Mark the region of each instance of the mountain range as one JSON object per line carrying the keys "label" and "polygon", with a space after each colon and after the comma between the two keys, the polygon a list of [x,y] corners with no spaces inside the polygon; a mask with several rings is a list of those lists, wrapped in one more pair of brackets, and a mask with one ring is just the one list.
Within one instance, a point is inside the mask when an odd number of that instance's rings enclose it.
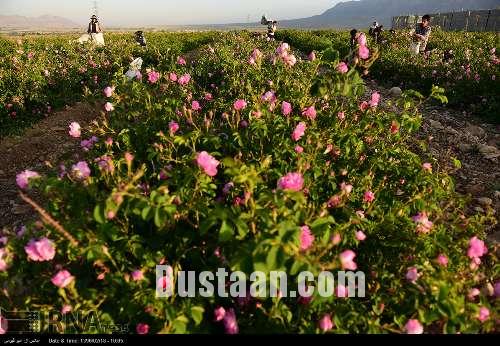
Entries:
{"label": "mountain range", "polygon": [[[373,21],[377,21],[387,28],[391,25],[392,17],[399,15],[452,12],[456,11],[500,8],[500,0],[359,0],[357,1],[345,1],[337,4],[323,13],[312,17],[288,20],[282,20],[278,18],[270,18],[278,20],[280,28],[345,28],[356,27],[361,28],[370,26]],[[42,16],[34,18],[19,16],[8,16],[0,15],[0,30],[66,30],[78,28],[81,30],[82,26],[68,19],[56,16]],[[233,24],[174,26],[178,28],[211,29],[254,28],[259,27],[261,23],[235,23]],[[144,23],[145,28],[149,23]]]}
{"label": "mountain range", "polygon": [[359,1],[348,1],[339,3],[322,14],[306,18],[280,21],[280,27],[305,28],[312,28],[335,27],[339,28],[356,27],[368,27],[375,20],[387,27],[391,25],[393,16],[406,15],[418,15],[450,12],[467,10],[494,9],[500,7],[500,0],[363,0]]}
{"label": "mountain range", "polygon": [[37,29],[35,30],[44,29],[54,29],[58,30],[65,29],[71,29],[80,27],[82,26],[68,19],[62,17],[46,15],[38,17],[27,17],[23,16],[15,15],[10,16],[0,15],[0,30],[22,30]]}

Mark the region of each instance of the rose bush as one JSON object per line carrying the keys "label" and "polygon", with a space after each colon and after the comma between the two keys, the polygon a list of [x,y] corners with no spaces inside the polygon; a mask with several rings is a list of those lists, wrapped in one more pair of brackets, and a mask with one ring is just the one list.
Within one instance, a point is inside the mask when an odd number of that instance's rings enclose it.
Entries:
{"label": "rose bush", "polygon": [[[498,123],[500,119],[499,112],[499,98],[500,59],[499,54],[500,48],[498,35],[490,32],[479,33],[467,32],[445,32],[434,27],[427,47],[428,52],[414,57],[409,50],[411,39],[408,31],[397,31],[394,35],[386,31],[383,35],[386,42],[379,46],[380,52],[380,57],[370,68],[371,74],[380,84],[388,87],[399,86],[405,89],[414,89],[426,95],[434,84],[445,88],[447,97],[451,106],[462,109],[471,111],[494,123]],[[332,48],[339,52],[341,59],[349,54],[349,33],[344,31],[315,30],[311,31],[283,30],[278,33],[278,38],[286,41],[306,54],[312,51],[325,51]],[[445,52],[452,51],[453,56],[450,60],[445,59]],[[369,47],[376,47],[375,43],[369,37]]]}
{"label": "rose bush", "polygon": [[[97,311],[103,322],[128,325],[138,333],[387,333],[465,333],[494,331],[499,306],[494,293],[483,289],[499,283],[496,255],[484,245],[485,225],[496,222],[492,216],[464,216],[466,201],[455,192],[453,181],[446,173],[428,167],[405,145],[422,123],[416,102],[408,93],[396,101],[402,112],[390,111],[379,106],[380,94],[364,100],[362,81],[355,70],[338,71],[339,61],[324,60],[320,52],[313,61],[279,43],[258,42],[245,33],[228,33],[198,50],[191,63],[179,64],[177,51],[158,52],[157,58],[146,62],[142,72],[157,71],[154,84],[145,79],[129,81],[122,76],[128,65],[116,66],[116,72],[105,87],[115,88],[109,96],[100,91],[88,97],[104,107],[100,116],[88,131],[98,139],[86,153],[86,161],[64,163],[73,169],[41,176],[23,175],[24,190],[36,189],[46,197],[46,215],[19,233],[8,233],[0,253],[1,306],[9,309],[76,312]],[[366,298],[346,298],[346,288],[339,286],[331,297],[293,298],[182,298],[177,295],[163,299],[155,298],[156,288],[172,284],[163,279],[156,282],[155,265],[168,263],[175,271],[215,271],[220,267],[243,272],[283,270],[289,274],[289,287],[295,287],[299,271],[361,270],[366,273]],[[103,111],[106,102],[113,106],[113,111]],[[441,96],[438,89],[433,90],[435,98]],[[471,289],[480,291],[469,298]]]}
{"label": "rose bush", "polygon": [[26,35],[9,38],[0,37],[0,105],[0,137],[16,132],[51,113],[64,105],[73,103],[92,93],[101,92],[109,83],[119,67],[129,64],[133,57],[142,57],[145,62],[157,65],[167,51],[174,55],[195,49],[202,44],[207,44],[215,37],[215,33],[201,33],[180,35],[176,34],[148,34],[151,40],[149,50],[144,50],[133,44],[133,36],[111,33],[106,35],[107,46],[103,47],[82,46],[74,42],[74,35]]}

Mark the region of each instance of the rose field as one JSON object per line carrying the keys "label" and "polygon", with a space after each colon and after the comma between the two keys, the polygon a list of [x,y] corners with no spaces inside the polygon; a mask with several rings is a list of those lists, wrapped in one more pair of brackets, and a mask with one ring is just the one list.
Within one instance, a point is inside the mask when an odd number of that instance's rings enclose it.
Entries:
{"label": "rose field", "polygon": [[[16,196],[29,210],[30,216],[22,222],[4,222],[0,235],[0,306],[7,311],[60,312],[61,316],[95,310],[101,323],[129,326],[129,332],[143,334],[170,333],[236,334],[287,333],[495,333],[499,327],[500,269],[496,244],[485,240],[498,228],[498,214],[490,205],[482,213],[470,209],[470,198],[456,190],[456,181],[444,166],[460,167],[460,160],[450,155],[446,164],[427,155],[428,141],[414,141],[425,120],[424,107],[432,106],[444,111],[465,112],[496,127],[500,120],[500,44],[498,33],[433,32],[429,53],[413,57],[406,48],[410,43],[406,32],[388,33],[386,43],[358,42],[358,48],[368,50],[369,56],[354,67],[343,61],[349,52],[349,33],[340,31],[284,31],[277,31],[277,42],[269,42],[247,32],[147,33],[148,48],[136,46],[129,34],[106,34],[106,47],[75,44],[71,35],[33,35],[0,37],[0,139],[27,138],[27,131],[77,103],[86,103],[93,118],[86,125],[69,116],[63,119],[63,140],[75,148],[40,169],[29,163],[5,178],[15,189]],[[220,268],[242,273],[285,271],[290,288],[297,285],[298,272],[364,271],[366,296],[350,297],[346,287],[339,285],[331,296],[226,298],[222,297],[156,297],[157,285],[174,285],[164,279],[158,284],[155,269],[160,264],[169,264],[175,271],[215,272]],[[131,79],[125,76],[132,60],[142,57],[143,65]],[[0,315],[0,332],[9,332],[9,319]],[[454,59],[443,63],[443,52],[454,49]],[[403,92],[388,95],[381,90],[396,86]],[[14,164],[1,158],[0,173]]]}

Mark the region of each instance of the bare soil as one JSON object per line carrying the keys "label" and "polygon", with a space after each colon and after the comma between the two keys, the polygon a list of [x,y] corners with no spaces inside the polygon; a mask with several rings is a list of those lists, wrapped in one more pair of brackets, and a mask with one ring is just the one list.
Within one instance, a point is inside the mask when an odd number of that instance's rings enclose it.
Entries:
{"label": "bare soil", "polygon": [[[23,202],[18,195],[18,188],[16,184],[16,175],[20,172],[27,169],[33,170],[42,174],[58,167],[60,163],[69,159],[78,160],[82,152],[80,148],[80,139],[75,139],[69,136],[69,124],[74,121],[79,123],[83,128],[89,125],[91,121],[97,117],[98,113],[95,107],[85,103],[78,103],[61,111],[57,112],[37,123],[31,128],[25,131],[22,136],[8,137],[0,140],[0,229],[4,227],[13,228],[34,219],[36,215],[29,205]],[[39,197],[30,192],[36,201]]]}

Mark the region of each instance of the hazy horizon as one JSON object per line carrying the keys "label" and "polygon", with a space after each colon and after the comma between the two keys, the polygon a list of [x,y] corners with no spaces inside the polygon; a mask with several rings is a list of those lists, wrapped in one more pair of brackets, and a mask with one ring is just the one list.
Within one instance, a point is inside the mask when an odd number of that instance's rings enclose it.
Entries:
{"label": "hazy horizon", "polygon": [[[222,24],[254,22],[258,22],[264,13],[271,18],[279,20],[301,18],[320,14],[337,4],[346,0],[313,0],[309,1],[299,0],[193,0],[174,1],[148,0],[136,1],[132,0],[97,0],[99,18],[104,26],[141,26]],[[93,13],[94,1],[88,0],[0,0],[0,13],[4,15],[17,15],[29,17],[36,17],[44,15],[60,16],[71,20],[80,25],[87,24],[91,14]]]}

